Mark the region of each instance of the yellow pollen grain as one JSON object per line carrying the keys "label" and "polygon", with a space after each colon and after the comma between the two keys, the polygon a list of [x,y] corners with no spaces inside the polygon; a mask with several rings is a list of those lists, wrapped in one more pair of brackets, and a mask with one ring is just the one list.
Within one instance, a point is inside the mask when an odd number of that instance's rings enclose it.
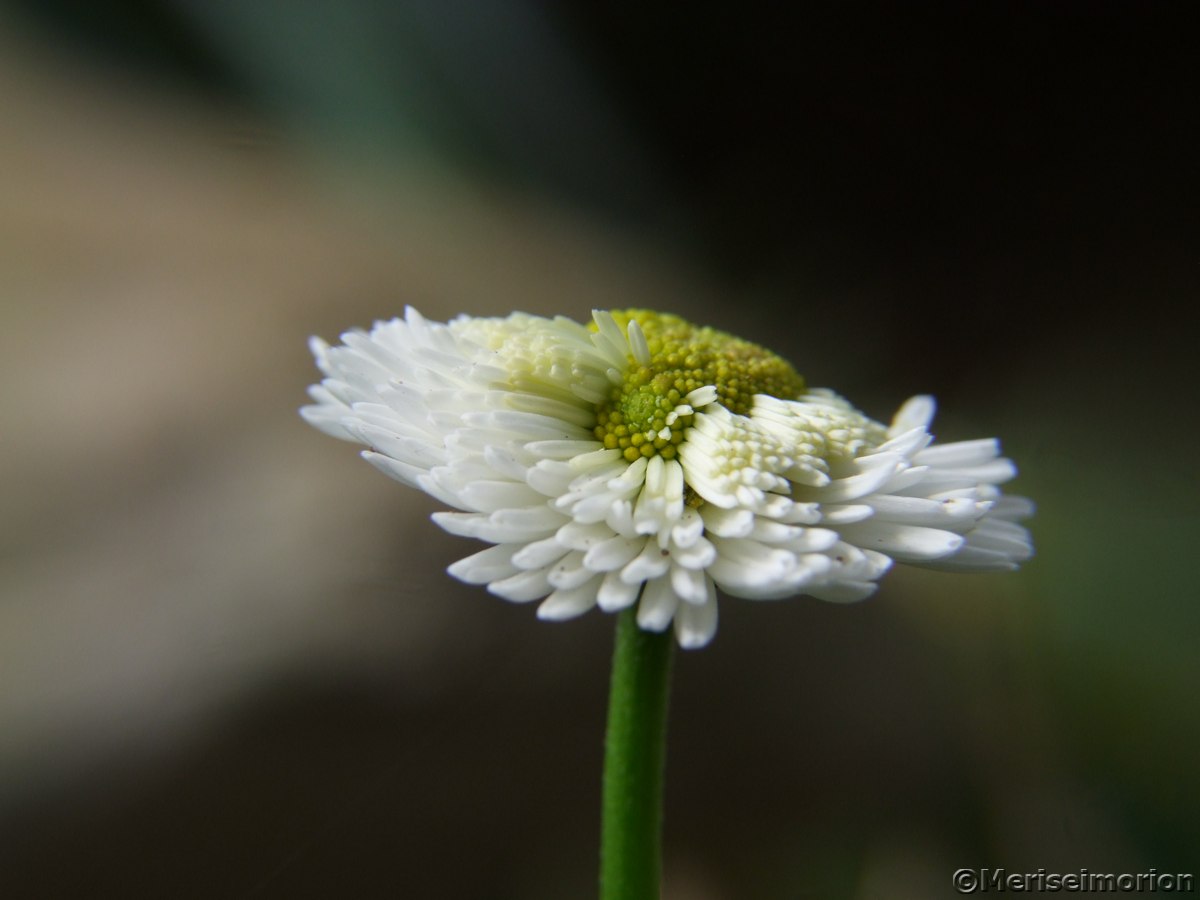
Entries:
{"label": "yellow pollen grain", "polygon": [[736,414],[749,414],[755,394],[766,394],[783,399],[795,399],[804,392],[804,380],[787,361],[764,348],[709,327],[698,327],[675,315],[637,309],[611,312],[620,329],[626,330],[630,321],[636,321],[643,331],[650,351],[650,362],[643,366],[633,360],[620,385],[614,385],[607,399],[597,406],[596,438],[608,449],[620,449],[624,458],[632,462],[643,456],[661,455],[665,459],[674,459],[694,416],[681,414],[668,424],[668,417],[692,390],[711,385],[717,388],[717,402]]}

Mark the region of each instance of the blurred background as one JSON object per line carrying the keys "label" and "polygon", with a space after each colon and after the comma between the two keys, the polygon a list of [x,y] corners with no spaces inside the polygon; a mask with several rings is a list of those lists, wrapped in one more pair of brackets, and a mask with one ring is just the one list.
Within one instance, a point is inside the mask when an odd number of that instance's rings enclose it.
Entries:
{"label": "blurred background", "polygon": [[896,571],[864,605],[725,602],[715,644],[678,657],[669,737],[665,899],[948,898],[954,868],[1195,872],[1200,844],[1200,619],[1193,563],[1200,522],[1194,390],[1198,274],[1196,62],[1182,6],[1101,3],[742,5],[717,11],[598,3],[160,0],[5,0],[0,18],[0,895],[13,898],[592,897],[611,617],[551,625],[443,574],[473,547],[427,522],[435,503],[388,480],[295,415],[316,375],[304,341],[398,314],[410,302],[433,318],[523,310],[585,317],[592,307],[649,306],[676,312],[770,346],[880,419],[917,391],[937,394],[941,440],[999,435],[1022,471],[1012,490],[1037,499],[1036,558],[1017,575],[971,577]]}

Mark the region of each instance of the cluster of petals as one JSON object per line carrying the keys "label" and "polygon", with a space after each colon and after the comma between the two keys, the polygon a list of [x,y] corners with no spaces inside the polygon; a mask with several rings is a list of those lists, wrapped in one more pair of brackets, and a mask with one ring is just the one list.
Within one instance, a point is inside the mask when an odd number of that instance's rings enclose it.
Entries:
{"label": "cluster of petals", "polygon": [[870,420],[832,392],[814,391],[793,400],[758,395],[748,415],[736,415],[720,405],[715,385],[690,392],[675,412],[693,418],[674,460],[657,455],[628,462],[619,450],[605,449],[592,432],[596,408],[632,364],[648,362],[651,351],[636,320],[621,328],[609,313],[596,312],[592,329],[571,320],[515,314],[501,319],[459,318],[447,323],[430,322],[410,307],[404,317],[345,334],[337,347],[314,338],[311,347],[325,379],[310,389],[314,403],[301,411],[307,421],[328,434],[367,446],[362,456],[391,477],[426,492],[454,510],[433,515],[443,530],[491,545],[451,565],[451,575],[513,602],[537,602],[540,619],[571,619],[597,606],[610,613],[636,605],[640,627],[657,632],[673,626],[681,647],[703,647],[717,628],[717,591],[754,600],[806,594],[830,601],[855,601],[870,595],[893,562],[981,572],[1012,569],[1032,553],[1029,534],[1017,521],[1033,512],[1027,499],[1003,495],[998,486],[1016,474],[994,439],[935,445],[928,429],[935,407],[929,396],[905,402],[888,427]]}

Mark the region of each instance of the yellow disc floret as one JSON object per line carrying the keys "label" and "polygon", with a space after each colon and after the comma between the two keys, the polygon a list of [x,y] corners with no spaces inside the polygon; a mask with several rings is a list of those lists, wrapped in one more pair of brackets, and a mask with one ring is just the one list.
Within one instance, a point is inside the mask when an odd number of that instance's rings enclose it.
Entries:
{"label": "yellow disc floret", "polygon": [[619,385],[613,386],[606,400],[597,405],[596,437],[609,449],[621,449],[627,461],[658,455],[673,459],[694,416],[678,412],[689,392],[710,385],[717,389],[717,402],[735,414],[749,414],[755,394],[765,394],[782,399],[794,399],[804,392],[804,381],[784,359],[759,346],[709,327],[698,327],[677,316],[638,309],[611,312],[623,331],[632,319],[642,328],[650,354],[649,362],[643,365],[634,359]]}

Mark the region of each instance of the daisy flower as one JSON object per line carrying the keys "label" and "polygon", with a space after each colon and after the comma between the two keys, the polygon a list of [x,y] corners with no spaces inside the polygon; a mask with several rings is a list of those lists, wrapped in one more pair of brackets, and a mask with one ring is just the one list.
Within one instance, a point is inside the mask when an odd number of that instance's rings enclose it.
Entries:
{"label": "daisy flower", "polygon": [[870,419],[832,391],[810,388],[787,361],[759,346],[673,315],[641,310],[595,312],[590,325],[517,313],[504,318],[459,317],[448,323],[430,322],[410,307],[402,318],[346,333],[337,347],[314,338],[311,347],[325,380],[309,389],[315,404],[302,408],[304,419],[327,434],[367,446],[362,456],[389,476],[424,491],[454,510],[432,516],[444,530],[491,545],[451,565],[450,574],[515,603],[539,601],[537,615],[546,620],[571,619],[597,606],[608,613],[633,607],[641,629],[660,632],[672,626],[683,648],[705,646],[718,628],[717,591],[747,599],[774,599],[803,594],[838,602],[867,598],[894,562],[961,571],[1007,571],[1032,554],[1030,535],[1017,521],[1033,512],[1029,500],[1003,495],[998,486],[1017,474],[994,438],[937,445],[928,430],[936,405],[928,395],[911,398],[887,425]]}

